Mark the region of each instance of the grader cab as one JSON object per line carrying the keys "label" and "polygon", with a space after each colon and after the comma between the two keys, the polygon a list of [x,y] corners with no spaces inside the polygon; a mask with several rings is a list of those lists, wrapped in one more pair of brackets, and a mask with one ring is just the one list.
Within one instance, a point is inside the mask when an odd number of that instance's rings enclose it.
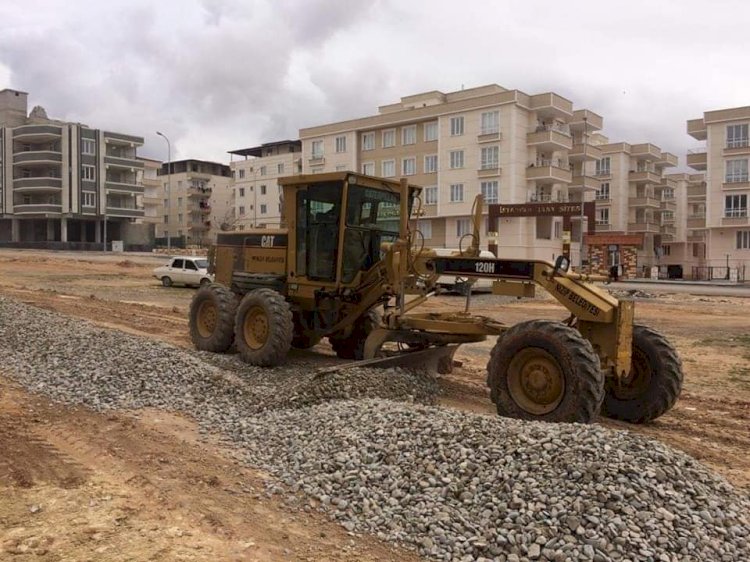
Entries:
{"label": "grader cab", "polygon": [[[542,261],[480,257],[479,226],[482,214],[482,197],[476,197],[473,232],[466,236],[455,255],[445,256],[425,247],[423,236],[410,223],[410,217],[419,215],[421,187],[347,172],[289,177],[280,179],[286,228],[220,233],[208,256],[216,282],[197,291],[190,308],[190,335],[197,349],[226,353],[234,344],[245,363],[269,367],[283,362],[291,348],[307,349],[326,337],[339,357],[374,365],[410,364],[429,365],[441,372],[450,371],[457,346],[498,336],[487,366],[487,383],[499,414],[531,420],[589,422],[599,413],[639,424],[660,416],[673,406],[681,391],[682,371],[676,352],[665,338],[649,328],[633,325],[633,302],[619,301],[595,283],[604,279],[570,272],[567,261],[560,257],[555,264]],[[532,297],[538,285],[545,289],[570,312],[564,321],[533,320],[509,326],[498,320],[470,313],[471,291],[463,312],[421,313],[413,311],[437,292],[438,280],[442,275],[493,279],[493,294]]]}

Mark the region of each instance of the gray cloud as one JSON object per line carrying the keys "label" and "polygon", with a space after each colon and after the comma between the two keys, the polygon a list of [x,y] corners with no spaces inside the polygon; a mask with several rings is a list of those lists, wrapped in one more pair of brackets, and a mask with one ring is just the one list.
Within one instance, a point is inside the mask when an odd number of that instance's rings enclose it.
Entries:
{"label": "gray cloud", "polygon": [[420,91],[438,89],[446,91],[493,82],[532,93],[553,90],[605,116],[605,133],[613,140],[650,141],[681,156],[694,142],[685,133],[685,120],[710,109],[748,104],[750,77],[743,71],[750,38],[744,31],[750,7],[739,1],[616,0],[605,2],[578,0],[562,11],[549,2],[520,0],[466,2],[374,0],[192,0],[80,2],[33,0],[24,3],[0,3],[0,86],[24,89],[53,116],[146,136],[145,154],[164,158],[164,142],[153,134],[158,128],[171,136],[177,156],[226,160],[226,150],[297,135],[298,128],[375,113],[377,106]]}

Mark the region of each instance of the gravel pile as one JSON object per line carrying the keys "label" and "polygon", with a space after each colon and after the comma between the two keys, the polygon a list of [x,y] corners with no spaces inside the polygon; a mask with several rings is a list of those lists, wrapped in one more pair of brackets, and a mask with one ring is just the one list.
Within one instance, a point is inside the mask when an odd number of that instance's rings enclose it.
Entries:
{"label": "gravel pile", "polygon": [[366,532],[413,547],[436,560],[494,560],[514,562],[525,560],[750,561],[748,498],[694,460],[655,441],[595,426],[531,423],[475,415],[408,403],[433,401],[437,390],[433,378],[400,370],[359,369],[316,377],[303,357],[277,369],[252,369],[227,356],[207,363],[203,356],[143,338],[108,330],[0,297],[0,351],[5,371],[27,387],[64,402],[82,404],[98,409],[154,407],[178,410],[196,418],[205,430],[222,433],[250,463],[273,472],[284,485],[313,499],[348,530]]}

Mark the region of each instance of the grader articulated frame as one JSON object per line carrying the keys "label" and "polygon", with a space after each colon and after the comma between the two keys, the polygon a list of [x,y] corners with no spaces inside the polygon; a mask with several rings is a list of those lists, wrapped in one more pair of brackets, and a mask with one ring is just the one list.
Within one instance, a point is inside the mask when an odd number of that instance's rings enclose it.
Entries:
{"label": "grader articulated frame", "polygon": [[[338,356],[376,365],[409,364],[431,365],[443,373],[450,370],[457,346],[498,336],[488,363],[487,381],[499,414],[535,420],[588,422],[599,413],[634,422],[650,421],[673,406],[681,390],[682,372],[677,354],[663,336],[645,327],[633,325],[634,303],[617,299],[595,283],[607,279],[570,272],[567,260],[561,257],[555,262],[479,257],[482,197],[476,199],[469,246],[452,256],[439,256],[427,247],[409,219],[420,212],[420,187],[346,172],[282,178],[285,229],[222,234],[208,256],[218,283],[198,290],[190,311],[191,336],[197,348],[223,352],[235,342],[242,359],[255,365],[273,365],[283,361],[291,347],[309,348],[326,336]],[[533,320],[512,326],[470,312],[471,290],[463,312],[414,312],[429,298],[437,294],[437,279],[444,275],[493,279],[493,294],[532,297],[537,285],[547,290],[570,313],[564,321]]]}

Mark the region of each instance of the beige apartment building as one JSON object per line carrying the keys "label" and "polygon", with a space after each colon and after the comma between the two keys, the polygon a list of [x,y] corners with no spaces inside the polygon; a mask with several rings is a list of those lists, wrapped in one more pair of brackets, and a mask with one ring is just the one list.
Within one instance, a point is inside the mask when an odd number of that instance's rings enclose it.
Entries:
{"label": "beige apartment building", "polygon": [[121,240],[127,245],[147,246],[150,242],[147,230],[136,224],[145,214],[139,201],[144,189],[139,177],[144,164],[137,156],[137,150],[143,143],[142,137],[94,129],[82,124],[50,119],[43,108],[36,107],[28,113],[28,93],[10,89],[0,90],[0,244],[26,246],[41,245],[58,248],[97,249],[106,241]]}
{"label": "beige apartment building", "polygon": [[701,147],[691,150],[687,157],[687,163],[694,169],[704,173],[705,183],[701,184],[697,175],[690,200],[689,236],[705,247],[705,265],[701,270],[702,278],[732,278],[736,275],[746,280],[750,272],[750,216],[748,212],[748,200],[750,196],[750,177],[748,171],[748,162],[750,158],[750,107],[740,107],[705,112],[702,118],[687,121],[687,131],[690,136],[704,143]]}
{"label": "beige apartment building", "polygon": [[229,166],[219,163],[192,159],[163,163],[158,173],[161,190],[161,203],[160,208],[162,219],[156,226],[157,245],[165,245],[168,232],[171,245],[178,247],[205,246],[213,242],[218,231],[230,229],[233,221],[233,209],[234,203],[230,186],[231,176]]}
{"label": "beige apartment building", "polygon": [[595,176],[600,183],[595,195],[596,205],[596,235],[586,237],[590,265],[593,271],[604,273],[613,265],[621,266],[625,277],[650,277],[655,274],[653,268],[657,268],[656,275],[682,277],[685,273],[682,261],[686,239],[685,225],[687,210],[686,180],[680,177],[666,174],[666,170],[679,164],[677,157],[650,143],[632,144],[624,142],[611,143],[604,135],[592,135],[590,142],[600,150],[600,157],[595,163]]}
{"label": "beige apartment building", "polygon": [[[258,146],[230,151],[233,159],[230,164],[234,197],[234,228],[238,230],[256,227],[272,227],[279,226],[281,221],[281,213],[282,193],[278,184],[278,178],[286,176],[301,174],[302,168],[302,143],[298,140],[285,140],[267,143]],[[233,160],[239,156],[242,160]]]}
{"label": "beige apartment building", "polygon": [[157,224],[163,222],[163,204],[162,195],[163,191],[161,182],[158,175],[162,165],[162,161],[139,157],[138,159],[143,162],[143,167],[138,173],[139,180],[144,189],[141,199],[141,205],[144,209],[143,222],[149,224]]}
{"label": "beige apartment building", "polygon": [[[586,109],[574,110],[572,102],[554,93],[531,95],[494,84],[450,93],[435,91],[404,97],[397,103],[381,106],[375,116],[301,129],[303,173],[343,170],[356,170],[369,175],[392,178],[408,177],[411,182],[425,187],[418,225],[428,246],[456,248],[467,245],[472,226],[470,217],[475,196],[482,192],[487,203],[516,204],[534,202],[590,200],[600,185],[593,170],[601,150],[588,142],[590,135],[602,128],[602,117]],[[501,257],[552,260],[562,252],[563,220],[559,217],[514,217],[500,219],[495,239],[490,238],[486,218],[482,233],[484,249],[492,240],[499,245]],[[575,220],[572,227],[572,258],[575,265],[579,260],[580,220]]]}

